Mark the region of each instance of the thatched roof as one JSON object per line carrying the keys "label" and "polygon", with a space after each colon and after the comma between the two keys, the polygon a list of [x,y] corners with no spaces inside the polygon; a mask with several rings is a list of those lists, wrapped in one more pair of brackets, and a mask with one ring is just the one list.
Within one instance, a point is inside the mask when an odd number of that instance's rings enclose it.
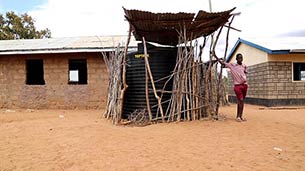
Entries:
{"label": "thatched roof", "polygon": [[232,15],[231,13],[235,8],[226,11],[214,13],[210,13],[200,10],[197,14],[193,13],[154,13],[145,11],[133,10],[128,10],[123,8],[125,13],[125,17],[131,25],[133,34],[138,41],[142,41],[142,37],[145,37],[146,41],[154,42],[166,45],[177,45],[179,42],[178,37],[178,32],[184,28],[186,29],[187,39],[190,40],[203,36],[209,35],[225,24]]}

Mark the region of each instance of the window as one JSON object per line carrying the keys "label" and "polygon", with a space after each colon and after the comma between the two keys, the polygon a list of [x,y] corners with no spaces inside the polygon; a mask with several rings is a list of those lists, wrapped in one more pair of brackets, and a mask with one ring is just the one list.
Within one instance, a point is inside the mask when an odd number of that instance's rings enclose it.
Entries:
{"label": "window", "polygon": [[26,84],[29,85],[43,85],[45,84],[44,77],[43,64],[43,60],[39,59],[34,59],[30,60],[26,60]]}
{"label": "window", "polygon": [[305,81],[305,63],[293,63],[293,80],[296,81]]}
{"label": "window", "polygon": [[69,62],[69,84],[87,84],[87,64],[86,59],[70,59]]}

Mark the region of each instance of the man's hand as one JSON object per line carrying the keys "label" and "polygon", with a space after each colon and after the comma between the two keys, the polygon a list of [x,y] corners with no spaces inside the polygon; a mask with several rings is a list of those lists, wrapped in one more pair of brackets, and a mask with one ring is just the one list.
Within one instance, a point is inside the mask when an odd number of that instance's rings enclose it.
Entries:
{"label": "man's hand", "polygon": [[214,56],[217,60],[219,62],[223,65],[225,65],[225,64],[222,59],[218,58],[214,50],[213,52],[212,50],[211,54],[213,58]]}
{"label": "man's hand", "polygon": [[219,59],[216,55],[215,51],[211,51],[212,58],[213,57],[214,57],[218,60]]}

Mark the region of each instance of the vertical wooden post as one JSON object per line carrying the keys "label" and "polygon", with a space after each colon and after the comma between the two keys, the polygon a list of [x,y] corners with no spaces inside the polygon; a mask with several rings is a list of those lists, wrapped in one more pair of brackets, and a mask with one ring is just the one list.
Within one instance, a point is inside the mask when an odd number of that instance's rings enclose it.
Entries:
{"label": "vertical wooden post", "polygon": [[147,109],[149,116],[149,120],[152,121],[152,115],[151,111],[149,98],[148,83],[149,76],[148,71],[148,66],[146,64],[147,53],[147,49],[146,44],[144,38],[143,39],[143,44],[145,59],[145,86],[146,102]]}
{"label": "vertical wooden post", "polygon": [[120,103],[119,102],[120,107],[119,105],[119,110],[117,115],[118,115],[115,121],[116,124],[120,123],[123,111],[123,106],[125,91],[127,90],[128,86],[126,82],[126,62],[128,47],[130,42],[131,34],[131,25],[129,25],[129,29],[128,38],[125,46],[123,59],[122,63],[123,67],[122,78],[123,88],[121,90],[120,99],[119,97]]}
{"label": "vertical wooden post", "polygon": [[[147,70],[150,77],[151,82],[153,89],[156,100],[157,98],[158,103],[158,107],[160,110],[162,121],[162,122],[166,121],[164,119],[164,115],[162,106],[161,99],[157,94],[155,86],[153,77],[151,71],[147,56],[148,56],[147,54],[147,50],[143,50],[145,51],[144,60],[145,58],[145,65],[147,66]],[[145,47],[144,49],[146,49],[146,43],[145,39],[146,38],[142,37],[143,44]]]}

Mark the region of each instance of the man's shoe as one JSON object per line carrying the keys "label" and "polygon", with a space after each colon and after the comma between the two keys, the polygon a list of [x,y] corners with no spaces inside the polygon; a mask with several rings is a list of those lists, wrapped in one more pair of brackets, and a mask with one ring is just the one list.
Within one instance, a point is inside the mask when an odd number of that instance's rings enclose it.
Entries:
{"label": "man's shoe", "polygon": [[239,117],[237,117],[236,120],[238,122],[242,122],[242,119]]}

